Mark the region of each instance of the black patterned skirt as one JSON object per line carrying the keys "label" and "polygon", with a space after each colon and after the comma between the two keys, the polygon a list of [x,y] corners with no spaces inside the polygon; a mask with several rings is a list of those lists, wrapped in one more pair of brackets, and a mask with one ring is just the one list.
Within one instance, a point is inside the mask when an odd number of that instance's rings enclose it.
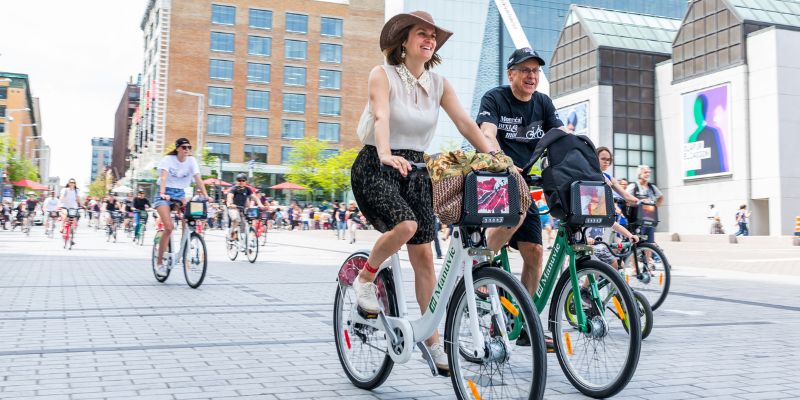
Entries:
{"label": "black patterned skirt", "polygon": [[[421,244],[433,241],[435,234],[435,218],[432,203],[432,192],[431,181],[427,174],[410,174],[405,179],[395,170],[386,171],[381,166],[376,147],[366,144],[359,153],[351,169],[351,179],[352,189],[359,208],[367,220],[380,232],[387,232],[403,221],[414,221],[418,224],[416,234],[406,243],[411,244]],[[392,150],[392,155],[401,156],[412,162],[420,163],[424,162],[422,152],[410,150]]]}

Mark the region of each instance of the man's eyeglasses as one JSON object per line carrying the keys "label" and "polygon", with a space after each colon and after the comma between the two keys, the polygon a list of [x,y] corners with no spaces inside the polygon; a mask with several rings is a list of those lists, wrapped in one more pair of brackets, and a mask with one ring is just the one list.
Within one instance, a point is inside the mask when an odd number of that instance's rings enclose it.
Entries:
{"label": "man's eyeglasses", "polygon": [[523,75],[527,75],[533,73],[534,75],[538,75],[540,71],[540,68],[530,69],[532,68],[512,68],[512,70],[515,70],[523,74]]}
{"label": "man's eyeglasses", "polygon": [[190,145],[183,145],[179,147],[180,149],[185,150],[192,150],[192,146]]}
{"label": "man's eyeglasses", "polygon": [[237,182],[246,182],[246,180],[242,179],[241,180],[237,180]]}

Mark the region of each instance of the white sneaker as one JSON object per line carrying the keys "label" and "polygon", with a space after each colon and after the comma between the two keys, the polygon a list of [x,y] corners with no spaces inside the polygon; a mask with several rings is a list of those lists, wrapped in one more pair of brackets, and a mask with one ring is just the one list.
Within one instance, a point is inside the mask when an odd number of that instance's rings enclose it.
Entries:
{"label": "white sneaker", "polygon": [[376,285],[372,282],[363,283],[357,275],[353,282],[352,286],[355,292],[357,299],[357,303],[360,308],[367,313],[376,314],[380,312],[380,306],[376,296]]}
{"label": "white sneaker", "polygon": [[160,277],[164,277],[167,276],[167,268],[163,265],[158,265],[156,269],[156,274],[160,276]]}
{"label": "white sneaker", "polygon": [[449,366],[448,359],[447,355],[442,344],[436,342],[436,344],[429,346],[428,349],[437,368],[444,370],[449,370]]}

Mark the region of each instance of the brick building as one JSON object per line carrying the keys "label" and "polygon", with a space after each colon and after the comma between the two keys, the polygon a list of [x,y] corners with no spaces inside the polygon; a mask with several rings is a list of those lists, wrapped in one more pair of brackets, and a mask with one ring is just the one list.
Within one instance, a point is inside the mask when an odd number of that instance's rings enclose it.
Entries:
{"label": "brick building", "polygon": [[111,168],[114,175],[117,179],[124,175],[130,164],[129,160],[130,152],[128,148],[128,136],[133,122],[133,118],[139,104],[140,94],[140,89],[139,84],[131,81],[127,84],[115,114],[114,137]]}
{"label": "brick building", "polygon": [[[30,82],[27,74],[0,72],[0,135],[6,135],[18,154],[23,154],[26,141],[30,142],[37,139],[30,139],[40,137],[40,128],[38,122],[38,100],[31,95]],[[29,144],[26,158],[30,158],[31,149],[35,147]]]}
{"label": "brick building", "polygon": [[[313,137],[328,141],[330,153],[360,145],[354,131],[367,100],[367,79],[370,69],[384,61],[377,42],[384,20],[384,2],[380,0],[352,0],[347,2],[332,0],[230,0],[223,2],[179,0],[150,0],[141,25],[145,38],[145,59],[142,77],[141,124],[137,129],[133,152],[139,155],[135,169],[145,175],[177,137],[188,137],[197,148],[204,147],[222,160],[223,178],[230,179],[235,173],[248,171],[248,161],[255,160],[255,172],[268,174],[267,184],[279,183],[294,140]],[[198,107],[201,111],[203,146],[197,146]],[[198,95],[202,95],[202,103],[198,104]],[[220,165],[210,165],[212,171]]]}

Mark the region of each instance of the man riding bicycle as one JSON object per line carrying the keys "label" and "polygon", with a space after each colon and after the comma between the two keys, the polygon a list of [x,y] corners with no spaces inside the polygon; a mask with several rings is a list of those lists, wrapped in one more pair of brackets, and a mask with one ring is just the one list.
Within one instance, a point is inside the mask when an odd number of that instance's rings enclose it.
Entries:
{"label": "man riding bicycle", "polygon": [[134,198],[132,193],[128,193],[125,199],[120,202],[123,208],[124,216],[123,229],[127,229],[132,221],[132,217],[133,217],[132,213],[134,212],[133,203]]}
{"label": "man riding bicycle", "polygon": [[30,192],[27,199],[25,203],[26,205],[27,215],[26,224],[32,225],[33,219],[35,215],[36,210],[39,205],[39,201],[35,197],[35,193]]}
{"label": "man riding bicycle", "polygon": [[142,212],[146,212],[150,207],[150,201],[146,198],[144,190],[138,190],[137,197],[133,199],[132,203],[134,215],[134,230],[138,235],[141,215]]}
{"label": "man riding bicycle", "polygon": [[247,175],[241,173],[237,175],[236,184],[229,192],[227,196],[226,203],[231,223],[230,239],[234,241],[238,240],[238,232],[242,231],[243,233],[245,224],[241,224],[243,216],[241,211],[253,203],[258,204],[261,209],[266,207],[250,188],[246,185]]}

